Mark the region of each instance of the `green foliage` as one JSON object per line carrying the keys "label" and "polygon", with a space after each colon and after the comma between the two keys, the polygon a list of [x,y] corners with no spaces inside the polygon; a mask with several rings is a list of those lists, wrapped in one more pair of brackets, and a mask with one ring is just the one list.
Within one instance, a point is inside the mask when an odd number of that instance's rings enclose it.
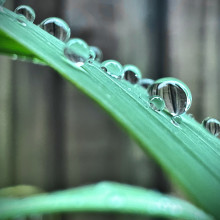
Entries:
{"label": "green foliage", "polygon": [[21,199],[0,198],[0,219],[11,218],[18,216],[27,216],[33,214],[42,214],[62,212],[110,212],[134,214],[153,216],[161,216],[170,218],[210,220],[214,218],[207,215],[202,211],[196,208],[192,205],[179,199],[169,196],[164,196],[157,192],[152,191],[137,187],[133,187],[128,185],[108,182],[103,182],[98,184],[76,188],[48,194],[39,195]]}
{"label": "green foliage", "polygon": [[220,184],[220,140],[210,134],[198,123],[193,119],[186,115],[182,117],[182,124],[178,127],[171,123],[171,116],[165,111],[159,113],[152,110],[148,105],[146,101],[148,97],[146,91],[143,89],[123,81],[112,78],[100,70],[99,66],[87,63],[81,68],[76,66],[64,57],[63,53],[64,43],[55,38],[39,28],[39,27],[27,21],[25,26],[18,22],[14,13],[6,9],[0,10],[0,51],[9,54],[17,54],[20,56],[25,56],[30,59],[34,58],[42,61],[54,69],[64,78],[76,86],[96,102],[103,108],[126,129],[129,134],[138,142],[144,151],[151,154],[173,180],[178,183],[194,202],[220,220],[219,198]]}

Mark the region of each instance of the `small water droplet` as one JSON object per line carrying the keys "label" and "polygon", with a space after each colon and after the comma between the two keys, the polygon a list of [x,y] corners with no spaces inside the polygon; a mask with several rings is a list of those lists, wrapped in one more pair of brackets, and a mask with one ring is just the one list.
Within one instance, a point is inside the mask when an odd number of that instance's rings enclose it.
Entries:
{"label": "small water droplet", "polygon": [[133,84],[139,83],[137,82],[141,79],[142,75],[141,72],[136,66],[128,64],[129,65],[125,65],[123,69],[123,78]]}
{"label": "small water droplet", "polygon": [[217,120],[217,119],[209,117],[205,118],[202,122],[202,125],[211,133],[216,136],[218,136],[220,133],[220,121]]}
{"label": "small water droplet", "polygon": [[0,6],[3,6],[5,2],[5,0],[0,0]]}
{"label": "small water droplet", "polygon": [[165,107],[165,103],[163,99],[159,96],[154,96],[150,98],[150,105],[153,110],[158,111],[162,111]]}
{"label": "small water droplet", "polygon": [[64,54],[67,58],[73,62],[78,66],[82,66],[90,57],[90,51],[89,47],[86,42],[81,39],[77,38],[72,38],[74,39],[70,39],[66,44],[64,50]]}
{"label": "small water droplet", "polygon": [[35,19],[35,14],[34,10],[30,7],[26,5],[20,5],[22,6],[18,6],[14,11],[15,13],[21,16],[23,16],[29,21],[33,23]]}
{"label": "small water droplet", "polygon": [[166,109],[167,109],[170,114],[174,116],[183,114],[184,113],[188,111],[191,105],[192,101],[192,96],[190,91],[188,87],[181,81],[177,79],[169,77],[165,78],[162,78],[158,80],[155,81],[148,89],[149,94],[152,96],[156,95],[162,97],[165,102]]}
{"label": "small water droplet", "polygon": [[113,60],[107,60],[103,62],[102,61],[101,68],[101,69],[112,77],[119,79],[121,78],[123,69],[122,65],[117,61]]}
{"label": "small water droplet", "polygon": [[182,120],[181,116],[173,116],[171,119],[171,121],[174,125],[178,127],[181,123],[182,121]]}
{"label": "small water droplet", "polygon": [[194,115],[191,113],[187,115],[191,117],[189,118],[195,119]]}
{"label": "small water droplet", "polygon": [[15,54],[12,55],[12,60],[17,60],[18,58],[19,57]]}
{"label": "small water droplet", "polygon": [[142,79],[140,79],[139,82],[140,85],[145,88],[148,89],[148,87],[154,83],[154,80],[146,78]]}
{"label": "small water droplet", "polygon": [[54,17],[50,17],[41,22],[39,26],[44,30],[46,31],[50,34],[54,36],[64,42],[68,41],[70,37],[71,32],[69,27],[67,23],[61,19],[59,18]]}
{"label": "small water droplet", "polygon": [[96,62],[101,62],[103,58],[103,54],[100,48],[99,48],[95,46],[90,46],[90,48],[94,53],[94,60],[98,61]]}

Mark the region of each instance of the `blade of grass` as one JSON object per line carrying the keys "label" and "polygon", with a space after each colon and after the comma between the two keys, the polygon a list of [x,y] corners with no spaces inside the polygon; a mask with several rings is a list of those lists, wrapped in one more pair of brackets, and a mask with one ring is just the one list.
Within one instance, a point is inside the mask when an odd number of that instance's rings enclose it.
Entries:
{"label": "blade of grass", "polygon": [[109,212],[133,214],[152,216],[161,216],[169,218],[211,220],[213,218],[189,203],[171,196],[161,194],[157,192],[127,185],[110,182],[103,182],[98,184],[81,187],[48,194],[33,196],[21,199],[3,198],[0,197],[0,219],[9,218],[13,218],[17,216],[23,217],[33,214],[42,214],[62,212]]}
{"label": "blade of grass", "polygon": [[[76,66],[64,57],[63,52],[64,43],[55,38],[39,28],[39,27],[29,22],[24,26],[17,21],[14,13],[4,8],[0,13],[0,29],[4,36],[23,46],[24,51],[27,50],[56,70],[63,77],[72,83],[94,100],[119,122],[136,140],[144,150],[152,155],[173,180],[179,184],[191,198],[196,203],[220,220],[219,198],[220,182],[220,140],[210,134],[197,122],[186,115],[182,117],[184,122],[178,127],[174,126],[171,122],[171,116],[164,111],[159,113],[150,109],[145,101],[139,97],[145,92],[147,99],[147,92],[141,89],[121,80],[114,79],[100,70],[98,66],[88,63],[82,68]],[[10,47],[9,44],[4,47]]]}

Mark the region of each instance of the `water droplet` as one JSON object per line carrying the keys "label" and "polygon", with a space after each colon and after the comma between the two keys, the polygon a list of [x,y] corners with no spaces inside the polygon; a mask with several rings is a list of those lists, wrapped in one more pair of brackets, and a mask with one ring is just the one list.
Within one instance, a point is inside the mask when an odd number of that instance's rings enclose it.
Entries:
{"label": "water droplet", "polygon": [[128,64],[129,65],[125,65],[123,69],[123,78],[133,84],[139,83],[137,82],[141,79],[142,75],[141,72],[136,66]]}
{"label": "water droplet", "polygon": [[103,62],[102,61],[101,68],[102,70],[111,76],[115,78],[120,79],[122,75],[123,68],[121,64],[117,61],[113,60],[107,60]]}
{"label": "water droplet", "polygon": [[147,89],[148,87],[154,83],[154,80],[146,78],[142,79],[140,79],[139,82],[139,84],[143,87]]}
{"label": "water droplet", "polygon": [[182,118],[179,116],[173,116],[171,119],[171,121],[174,125],[178,127],[181,123],[182,122]]}
{"label": "water droplet", "polygon": [[66,43],[64,50],[64,54],[67,58],[73,62],[78,66],[82,66],[90,57],[90,49],[86,42],[81,39],[75,38],[71,39]]}
{"label": "water droplet", "polygon": [[13,54],[12,56],[12,60],[17,60],[18,59],[18,55],[17,54]]}
{"label": "water droplet", "polygon": [[97,62],[101,62],[103,58],[103,54],[100,48],[99,48],[95,46],[90,46],[90,48],[94,53],[94,60],[99,61]]}
{"label": "water droplet", "polygon": [[5,2],[5,0],[0,0],[0,6],[3,6]]}
{"label": "water droplet", "polygon": [[191,113],[187,115],[191,117],[189,118],[195,119],[194,115]]}
{"label": "water droplet", "polygon": [[220,133],[220,121],[216,120],[218,119],[208,117],[206,118],[202,121],[202,125],[211,133],[216,136],[218,136]]}
{"label": "water droplet", "polygon": [[153,110],[158,111],[162,111],[165,107],[165,103],[163,99],[159,96],[154,96],[150,98],[150,105]]}
{"label": "water droplet", "polygon": [[59,18],[54,17],[50,17],[41,22],[39,26],[44,30],[46,31],[50,34],[54,36],[64,42],[68,41],[70,37],[71,32],[69,27],[67,23],[61,19]]}
{"label": "water droplet", "polygon": [[165,78],[162,78],[158,80],[155,81],[148,89],[149,94],[152,96],[156,95],[162,97],[165,102],[166,109],[167,109],[170,114],[174,116],[183,114],[184,113],[188,111],[190,107],[192,102],[192,98],[191,93],[188,87],[181,81],[177,79],[169,77]]}
{"label": "water droplet", "polygon": [[15,13],[21,16],[23,16],[29,21],[33,23],[35,19],[35,14],[34,10],[30,7],[26,5],[20,5],[22,6],[18,6],[14,11]]}

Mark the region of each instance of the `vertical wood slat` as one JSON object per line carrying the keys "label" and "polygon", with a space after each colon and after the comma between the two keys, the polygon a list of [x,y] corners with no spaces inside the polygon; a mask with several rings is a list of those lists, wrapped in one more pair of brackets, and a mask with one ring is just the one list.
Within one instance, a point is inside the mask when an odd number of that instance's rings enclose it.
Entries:
{"label": "vertical wood slat", "polygon": [[14,124],[15,128],[14,133],[15,142],[13,147],[14,151],[14,157],[15,162],[14,173],[15,179],[14,184],[25,184],[36,185],[49,190],[53,185],[53,151],[52,146],[53,142],[52,137],[53,131],[50,125],[51,105],[50,76],[48,78],[48,68],[17,62],[14,65],[14,71],[13,75],[15,84],[13,86],[15,87],[14,100]]}
{"label": "vertical wood slat", "polygon": [[11,110],[11,62],[8,58],[1,56],[0,57],[0,187],[6,186],[10,184],[11,178],[11,150],[10,146],[11,140],[11,126],[10,122],[11,122],[10,118]]}
{"label": "vertical wood slat", "polygon": [[[78,177],[75,175],[75,181],[80,181],[79,178],[89,181],[95,181],[106,179],[115,180],[133,183],[137,183],[132,176],[135,175],[139,180],[139,184],[145,186],[151,184],[153,179],[150,162],[146,158],[145,154],[136,147],[129,140],[100,110],[89,101],[68,86],[68,90],[71,97],[66,99],[66,103],[67,118],[71,118],[71,121],[66,119],[67,130],[65,134],[70,134],[65,138],[67,141],[67,149],[68,167],[78,173]],[[144,1],[140,4],[129,1],[126,5],[124,1],[109,1],[108,3],[98,0],[95,3],[88,0],[80,0],[76,1],[67,1],[66,7],[68,7],[66,15],[67,21],[70,25],[72,29],[74,38],[78,34],[90,44],[95,44],[92,37],[96,35],[96,40],[102,49],[106,44],[106,38],[103,39],[103,32],[111,30],[112,32],[108,37],[110,47],[107,51],[103,50],[105,56],[106,52],[108,56],[114,53],[117,60],[124,59],[120,55],[120,51],[126,51],[127,47],[122,47],[122,42],[125,41],[130,45],[119,27],[127,27],[128,24],[126,19],[120,20],[121,16],[129,14],[129,8],[133,9],[135,4],[136,9],[133,13],[134,19],[139,10],[144,10]],[[143,28],[144,32],[145,16],[135,21],[140,23],[140,27],[137,31],[137,38],[139,29]],[[69,181],[74,185],[74,172],[68,176]],[[145,42],[145,34],[140,41],[140,45]],[[74,22],[76,14],[78,17],[79,22]],[[90,167],[91,172],[84,172],[88,169],[84,167]],[[133,53],[129,53],[126,57],[131,57]],[[93,21],[98,22],[98,25],[93,25]],[[75,30],[81,30],[80,34]],[[102,16],[102,20],[97,19]],[[83,21],[80,28],[81,19]],[[80,171],[81,167],[85,168]],[[115,41],[118,42],[115,46]],[[146,52],[143,49],[142,53]],[[94,131],[93,127],[97,128]],[[141,170],[140,165],[143,166]],[[143,171],[145,174],[143,178]],[[68,130],[71,129],[72,133]],[[127,7],[121,7],[127,5]],[[112,20],[112,15],[114,16]]]}
{"label": "vertical wood slat", "polygon": [[219,92],[219,68],[218,53],[219,38],[218,40],[219,24],[219,11],[218,7],[219,3],[218,0],[208,1],[209,0],[197,1],[199,0],[193,1],[188,0],[182,1],[169,0],[168,24],[169,34],[169,67],[171,75],[184,81],[190,87],[193,97],[193,103],[190,111],[194,114],[196,119],[200,121],[205,117],[211,115],[214,117],[220,118],[220,114],[218,109],[220,101],[218,96]]}

